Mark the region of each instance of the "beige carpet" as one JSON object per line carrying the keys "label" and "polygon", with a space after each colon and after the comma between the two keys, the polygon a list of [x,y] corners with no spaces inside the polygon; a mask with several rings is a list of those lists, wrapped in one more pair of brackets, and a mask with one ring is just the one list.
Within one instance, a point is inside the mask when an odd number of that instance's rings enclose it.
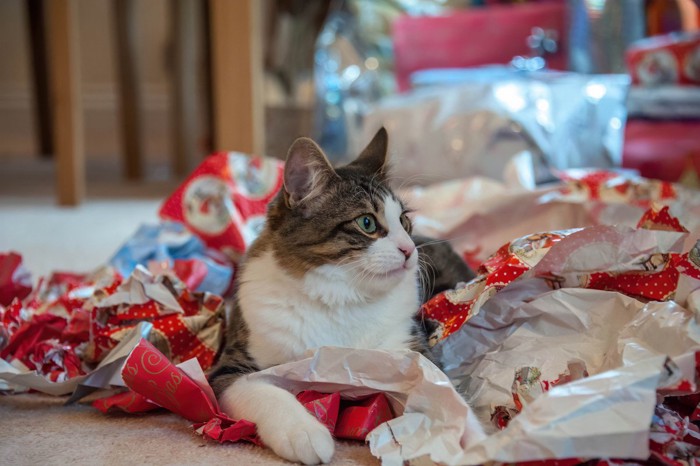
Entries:
{"label": "beige carpet", "polygon": [[[263,465],[287,464],[265,449],[243,444],[220,445],[206,441],[192,432],[187,421],[169,413],[137,415],[104,415],[87,404],[63,406],[65,399],[35,394],[0,396],[0,465],[124,465],[138,464],[179,465],[202,464]],[[104,263],[122,242],[143,222],[154,222],[160,201],[176,186],[172,183],[158,183],[127,185],[93,177],[88,190],[89,198],[85,204],[76,209],[56,208],[53,203],[50,167],[42,163],[28,171],[0,169],[0,250],[16,250],[24,255],[26,265],[36,278],[53,270],[88,271]],[[379,462],[372,457],[367,447],[360,443],[338,442],[333,465],[375,465]]]}
{"label": "beige carpet", "polygon": [[[88,405],[82,404],[63,406],[64,399],[35,394],[0,397],[0,464],[9,465],[185,465],[203,464],[264,465],[288,464],[266,449],[247,444],[218,444],[205,440],[192,432],[186,420],[166,412],[151,413],[142,415],[105,415]],[[375,465],[380,463],[370,455],[368,447],[356,442],[336,442],[336,454],[332,465]]]}

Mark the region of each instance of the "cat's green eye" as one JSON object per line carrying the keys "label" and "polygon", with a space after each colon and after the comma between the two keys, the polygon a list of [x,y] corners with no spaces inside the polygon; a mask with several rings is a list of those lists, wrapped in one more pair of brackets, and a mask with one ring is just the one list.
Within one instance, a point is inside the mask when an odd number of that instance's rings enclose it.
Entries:
{"label": "cat's green eye", "polygon": [[355,220],[359,227],[365,232],[369,234],[377,232],[377,228],[376,219],[371,215],[363,215],[355,219]]}

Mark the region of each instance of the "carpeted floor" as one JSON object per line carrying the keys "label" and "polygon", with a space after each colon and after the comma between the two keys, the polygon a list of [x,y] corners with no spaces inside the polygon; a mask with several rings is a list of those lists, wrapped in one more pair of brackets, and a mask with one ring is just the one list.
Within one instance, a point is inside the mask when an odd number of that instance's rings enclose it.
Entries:
{"label": "carpeted floor", "polygon": [[[0,463],[6,465],[168,465],[223,464],[248,466],[288,464],[266,449],[247,444],[217,444],[207,441],[192,432],[186,420],[164,411],[136,416],[132,415],[105,415],[86,404],[63,406],[65,399],[36,394],[0,396]],[[336,454],[332,465],[373,465],[380,463],[370,455],[368,448],[360,443],[336,442]]]}
{"label": "carpeted floor", "polygon": [[[139,464],[180,465],[203,464],[268,465],[287,464],[265,449],[245,444],[220,445],[208,442],[193,433],[186,420],[165,412],[138,416],[124,415],[104,415],[87,404],[63,406],[65,399],[35,394],[0,396],[0,465],[124,465]],[[118,184],[92,182],[88,187],[89,198],[85,205],[72,209],[54,207],[50,182],[42,182],[48,170],[44,163],[29,173],[0,170],[0,250],[14,250],[23,254],[26,266],[36,278],[53,270],[88,271],[104,263],[142,222],[157,222],[157,209],[161,201],[175,187],[176,183],[155,183],[125,186]],[[379,465],[362,443],[337,442],[336,454],[332,465]]]}

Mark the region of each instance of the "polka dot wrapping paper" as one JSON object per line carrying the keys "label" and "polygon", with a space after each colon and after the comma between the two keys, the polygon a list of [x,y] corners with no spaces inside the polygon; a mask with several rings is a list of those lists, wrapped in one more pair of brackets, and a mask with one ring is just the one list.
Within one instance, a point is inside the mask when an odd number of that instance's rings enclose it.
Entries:
{"label": "polka dot wrapping paper", "polygon": [[[537,265],[537,276],[552,289],[571,287],[616,291],[641,299],[665,301],[678,298],[682,303],[689,291],[700,286],[700,259],[700,241],[687,253],[671,253],[660,250],[641,251],[636,255],[625,255],[624,248],[630,237],[628,228],[609,226],[596,226],[588,228],[536,233],[512,241],[504,245],[482,263],[478,270],[478,276],[468,283],[438,295],[425,304],[421,311],[422,318],[433,321],[435,329],[429,339],[433,345],[458,330],[470,316],[475,314],[486,300]],[[678,233],[668,237],[683,242],[688,232],[678,219],[670,214],[670,208],[666,206],[661,208],[652,208],[644,213],[637,226],[648,231],[667,231]],[[587,254],[610,254],[611,260],[602,265],[609,270],[585,270],[563,273],[556,265],[585,260]],[[596,176],[596,181],[610,178]],[[549,250],[556,246],[555,253]]]}
{"label": "polka dot wrapping paper", "polygon": [[166,276],[155,277],[141,267],[137,267],[128,280],[121,284],[109,295],[96,297],[94,306],[91,310],[90,329],[91,337],[84,351],[85,359],[93,363],[98,362],[116,346],[124,336],[130,333],[138,322],[145,321],[151,322],[153,327],[148,337],[170,360],[177,363],[196,358],[205,370],[212,366],[223,339],[223,298],[209,293],[193,293],[182,284]]}
{"label": "polka dot wrapping paper", "polygon": [[[658,402],[650,414],[649,442],[640,444],[636,464],[695,464],[700,452],[700,328],[695,317],[700,311],[700,240],[683,252],[689,232],[666,206],[649,209],[638,222],[637,228],[605,225],[562,231],[537,233],[506,243],[481,265],[476,278],[429,300],[422,308],[422,317],[434,330],[429,341],[450,378],[460,385],[473,407],[490,418],[494,428],[506,432],[511,423],[525,414],[525,419],[538,416],[527,409],[547,409],[536,402],[552,389],[576,382],[587,382],[593,374],[610,374],[656,355],[671,354],[665,368],[673,382],[659,382]],[[571,453],[580,453],[569,464],[581,464],[597,456],[582,455],[586,448],[573,448]],[[561,416],[570,420],[596,408],[590,406]],[[598,388],[601,399],[614,396],[602,386]],[[604,460],[599,464],[622,464],[622,460]],[[614,452],[610,444],[601,451]],[[574,394],[570,405],[576,407]],[[591,436],[580,430],[581,437]],[[612,429],[610,435],[620,435]]]}

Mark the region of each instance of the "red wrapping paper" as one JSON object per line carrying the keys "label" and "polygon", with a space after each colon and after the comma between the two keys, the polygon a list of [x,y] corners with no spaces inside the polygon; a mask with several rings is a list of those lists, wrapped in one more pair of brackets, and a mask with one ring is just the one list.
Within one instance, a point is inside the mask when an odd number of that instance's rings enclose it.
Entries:
{"label": "red wrapping paper", "polygon": [[146,412],[160,408],[158,405],[153,403],[138,393],[132,391],[128,391],[95,400],[92,405],[105,414],[109,412],[120,411],[128,413],[139,413]]}
{"label": "red wrapping paper", "polygon": [[[632,464],[654,465],[661,464],[672,466],[697,465],[700,452],[700,429],[694,422],[700,399],[698,384],[700,380],[700,352],[695,352],[696,369],[695,380],[681,380],[676,386],[659,388],[657,392],[663,401],[656,406],[650,429],[649,443],[651,455],[648,461],[636,461]],[[588,376],[587,372],[581,361],[574,361],[569,363],[569,370],[554,381],[541,380],[541,373],[537,367],[524,367],[517,370],[514,377],[512,394],[516,410],[503,406],[495,406],[490,420],[500,429],[505,429],[512,418],[533,400],[553,387]],[[583,458],[574,460],[565,460],[566,464],[579,464],[588,463]],[[622,464],[622,460],[604,460],[597,464]],[[556,460],[533,463],[546,465],[555,464]],[[668,366],[669,373],[674,371],[673,363],[669,361]],[[673,392],[674,396],[663,398],[665,393]],[[687,463],[679,461],[684,459],[691,461]],[[522,465],[531,463],[518,463]]]}
{"label": "red wrapping paper", "polygon": [[14,299],[22,300],[31,292],[32,288],[30,274],[23,268],[21,255],[14,252],[0,253],[0,306],[9,306]]}
{"label": "red wrapping paper", "polygon": [[[104,413],[117,408],[130,413],[151,410],[155,406],[161,406],[194,423],[193,428],[199,433],[217,442],[236,441],[249,441],[261,445],[255,430],[255,425],[245,420],[232,420],[221,412],[210,388],[205,381],[193,379],[169,360],[149,342],[142,340],[129,356],[122,370],[122,378],[131,391],[94,401],[93,405]],[[378,425],[394,417],[385,395],[380,392],[358,400],[342,401],[338,393],[325,394],[313,391],[301,391],[296,398],[322,423],[338,438],[364,440],[368,433]]]}
{"label": "red wrapping paper", "polygon": [[125,363],[122,372],[122,377],[125,383],[130,389],[156,404],[169,410],[193,422],[198,423],[206,422],[219,415],[218,407],[194,381],[171,362],[151,344],[143,340],[133,351]]}
{"label": "red wrapping paper", "polygon": [[114,306],[100,307],[98,304],[126,286],[119,275],[109,269],[89,275],[66,273],[55,273],[47,280],[41,280],[39,284],[21,303],[17,298],[6,308],[0,306],[0,357],[9,362],[16,362],[54,382],[62,382],[87,373],[142,321],[149,321],[154,325],[150,337],[165,349],[176,362],[196,357],[205,368],[211,367],[221,342],[222,334],[221,298],[210,294],[190,292],[184,285],[170,281],[165,286],[164,280],[160,284],[144,270],[139,271],[136,278],[149,282],[149,286],[159,286],[161,291],[181,307],[181,312],[165,311],[163,305],[153,298],[144,303],[124,302]]}
{"label": "red wrapping paper", "polygon": [[356,440],[364,440],[371,431],[381,424],[394,418],[393,414],[385,395],[381,393],[377,393],[359,402],[354,402],[344,407],[340,413],[337,423],[333,431],[333,435],[337,438],[351,439]]}
{"label": "red wrapping paper", "polygon": [[264,220],[267,205],[283,184],[283,163],[274,159],[248,156],[238,153],[219,152],[209,156],[163,204],[160,210],[160,218],[177,221],[184,224],[204,241],[207,246],[222,251],[234,260],[238,260],[256,236]]}
{"label": "red wrapping paper", "polygon": [[[429,339],[432,346],[457,331],[480,305],[536,264],[551,247],[562,239],[576,230],[564,231],[533,234],[513,241],[503,246],[480,266],[478,270],[478,276],[463,289],[458,292],[445,292],[437,295],[423,305],[421,312],[423,317],[438,322],[438,331]],[[557,281],[557,277],[550,277],[554,287]]]}
{"label": "red wrapping paper", "polygon": [[175,259],[173,262],[173,270],[179,279],[183,281],[187,288],[191,290],[195,290],[202,283],[208,272],[206,264],[199,260],[195,259]]}
{"label": "red wrapping paper", "polygon": [[322,423],[335,435],[340,407],[340,397],[338,393],[327,394],[314,391],[303,391],[298,394],[297,398],[300,403]]}
{"label": "red wrapping paper", "polygon": [[164,302],[154,298],[149,299],[145,302],[127,302],[106,306],[99,304],[90,311],[91,338],[86,350],[86,356],[93,362],[101,361],[121,340],[125,335],[141,321],[149,321],[154,325],[149,338],[153,341],[176,363],[196,357],[205,369],[212,366],[222,340],[222,298],[208,293],[192,293],[187,288],[172,282],[166,277],[155,278],[142,269],[137,269],[130,279],[139,283],[125,283],[113,291],[128,294],[130,287],[162,285],[157,288],[163,293],[159,299],[174,299],[182,311],[169,308]]}
{"label": "red wrapping paper", "polygon": [[[607,235],[612,242],[624,240],[623,234],[607,229],[604,234],[600,229],[605,227],[593,227],[588,229],[540,233],[517,239],[503,246],[482,264],[478,271],[478,276],[462,289],[446,291],[436,296],[423,305],[421,312],[423,317],[437,323],[437,329],[430,338],[431,346],[457,331],[485,301],[539,263],[554,245],[570,236],[575,235],[579,244],[599,241],[598,235]],[[619,292],[639,299],[663,301],[674,299],[683,277],[700,280],[700,245],[683,254],[652,254],[641,259],[639,264],[630,265],[628,270],[622,270],[582,273],[577,277],[578,287]],[[644,229],[687,232],[678,220],[669,214],[669,206],[658,209],[651,208],[640,218],[639,227]],[[539,278],[545,281],[551,289],[559,289],[566,279],[553,274],[540,272]]]}
{"label": "red wrapping paper", "polygon": [[572,169],[558,174],[564,184],[559,190],[562,195],[560,200],[585,201],[600,201],[612,204],[628,204],[649,209],[655,203],[665,204],[678,198],[677,190],[672,183],[665,181],[625,176],[613,172],[598,170]]}
{"label": "red wrapping paper", "polygon": [[626,53],[627,66],[634,84],[649,86],[664,84],[679,85],[700,85],[700,33],[679,35],[675,33],[667,35],[651,37],[638,42],[629,47]]}
{"label": "red wrapping paper", "polygon": [[[689,290],[697,289],[700,278],[700,240],[690,251],[683,253],[661,253],[642,255],[636,263],[617,264],[608,271],[577,272],[575,285],[570,282],[572,278],[540,273],[552,269],[553,262],[566,260],[581,247],[598,244],[596,251],[605,250],[600,245],[623,245],[627,237],[625,231],[607,227],[593,227],[583,230],[534,235],[514,241],[502,247],[481,266],[478,277],[461,290],[448,291],[428,302],[423,309],[424,316],[438,321],[441,325],[431,341],[436,342],[458,329],[474,312],[478,312],[482,303],[536,265],[540,275],[534,276],[545,281],[552,290],[566,285],[620,292],[644,301],[684,300]],[[698,427],[694,422],[700,413],[698,383],[700,379],[700,352],[695,352],[695,377],[681,379],[656,391],[660,400],[651,427],[649,444],[652,455],[648,461],[634,464],[696,465],[700,454],[700,436]],[[514,409],[507,406],[492,406],[491,422],[500,429],[506,428],[512,418],[535,399],[555,386],[589,376],[582,361],[569,361],[569,370],[554,380],[542,380],[539,367],[523,367],[515,372],[512,389],[512,398]],[[651,230],[688,233],[680,221],[671,215],[668,207],[653,208],[646,212],[639,221],[638,227]],[[548,251],[560,241],[565,241],[553,257]],[[669,374],[675,371],[673,362],[668,361]],[[605,460],[600,463],[623,464],[617,460]],[[579,464],[585,462],[582,458],[570,464]],[[593,184],[599,187],[600,179]]]}

